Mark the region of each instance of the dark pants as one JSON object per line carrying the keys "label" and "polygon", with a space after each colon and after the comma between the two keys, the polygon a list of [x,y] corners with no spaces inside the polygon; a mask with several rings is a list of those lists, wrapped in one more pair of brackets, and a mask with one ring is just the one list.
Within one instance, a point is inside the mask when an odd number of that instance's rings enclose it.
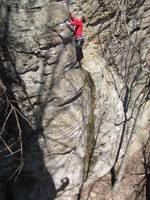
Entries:
{"label": "dark pants", "polygon": [[81,39],[75,39],[76,48],[76,52],[77,62],[81,63],[79,62],[83,59],[84,55],[83,57],[82,47],[84,42],[84,38],[79,38]]}

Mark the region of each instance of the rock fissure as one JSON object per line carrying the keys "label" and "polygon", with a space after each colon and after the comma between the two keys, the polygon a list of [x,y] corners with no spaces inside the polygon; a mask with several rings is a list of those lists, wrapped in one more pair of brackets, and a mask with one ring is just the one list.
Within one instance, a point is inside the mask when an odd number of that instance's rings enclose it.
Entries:
{"label": "rock fissure", "polygon": [[86,126],[87,136],[85,150],[85,154],[83,160],[83,174],[82,183],[79,189],[77,196],[77,200],[81,200],[81,196],[83,191],[82,191],[84,187],[85,182],[86,182],[89,177],[90,171],[91,173],[92,163],[93,155],[96,142],[95,139],[95,113],[94,115],[95,107],[95,87],[94,82],[89,72],[83,68],[82,67],[82,71],[85,76],[84,84],[83,89],[84,92],[84,87],[85,85],[89,88],[90,92],[90,112],[88,121]]}
{"label": "rock fissure", "polygon": [[94,150],[95,144],[95,113],[94,115],[95,107],[95,98],[96,100],[95,93],[95,87],[94,82],[89,72],[84,69],[82,69],[83,72],[85,76],[85,85],[86,83],[90,90],[90,100],[91,98],[90,107],[90,113],[87,125],[86,124],[87,136],[86,146],[85,155],[83,160],[84,164],[84,177],[83,179],[85,183],[89,175],[91,167],[92,161],[91,163]]}

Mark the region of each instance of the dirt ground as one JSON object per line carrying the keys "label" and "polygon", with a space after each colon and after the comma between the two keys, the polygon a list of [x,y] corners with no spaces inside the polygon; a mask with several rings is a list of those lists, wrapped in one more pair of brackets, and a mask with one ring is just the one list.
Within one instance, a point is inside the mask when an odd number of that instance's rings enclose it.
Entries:
{"label": "dirt ground", "polygon": [[145,147],[138,152],[136,152],[128,162],[126,168],[125,174],[121,183],[118,189],[118,191],[114,192],[113,192],[112,188],[111,177],[111,173],[108,174],[103,177],[98,179],[94,184],[84,188],[82,193],[81,200],[150,200],[150,140],[149,140],[146,145]]}

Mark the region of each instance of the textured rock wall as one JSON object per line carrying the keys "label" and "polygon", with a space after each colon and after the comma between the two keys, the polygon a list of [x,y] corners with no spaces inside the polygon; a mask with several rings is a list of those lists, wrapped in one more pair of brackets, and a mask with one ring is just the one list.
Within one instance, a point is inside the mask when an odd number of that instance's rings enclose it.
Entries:
{"label": "textured rock wall", "polygon": [[[124,157],[123,161],[119,158],[119,163],[124,163],[126,152],[132,155],[142,145],[141,141],[146,141],[148,136],[149,116],[149,73],[148,56],[149,46],[148,39],[150,34],[148,25],[150,20],[149,10],[150,6],[148,1],[140,1],[136,4],[128,2],[127,9],[115,1],[52,1],[48,0],[44,2],[40,0],[28,1],[1,1],[0,38],[1,78],[6,87],[8,96],[12,97],[18,105],[20,122],[22,131],[23,155],[21,173],[17,173],[9,183],[11,194],[15,200],[52,199],[69,200],[86,198],[86,194],[81,198],[82,188],[94,182],[100,177],[108,173],[116,165],[118,158]],[[86,18],[84,32],[86,40],[83,64],[81,68],[77,66],[75,46],[72,42],[73,33],[65,22],[69,19],[69,8],[75,15],[81,11]],[[8,168],[9,173],[6,179],[6,175],[1,169],[0,174],[5,181],[9,179],[16,163],[15,158]],[[1,198],[5,199],[6,191],[2,189]],[[10,133],[7,139],[11,141],[12,137]],[[6,167],[0,164],[2,170]],[[15,184],[11,183],[17,177]],[[133,141],[129,149],[128,144]],[[6,184],[8,188],[8,180],[2,187]],[[3,163],[7,163],[5,159]]]}
{"label": "textured rock wall", "polygon": [[[96,93],[98,97],[97,105],[101,103],[100,111],[104,110],[107,114],[101,123],[105,126],[100,126],[100,130],[97,139],[101,145],[94,151],[93,156],[99,152],[101,153],[96,161],[96,165],[92,174],[91,178],[97,174],[97,178],[104,168],[105,172],[113,166],[112,171],[112,183],[115,181],[114,188],[121,195],[125,189],[125,187],[121,187],[121,178],[125,177],[125,172],[126,164],[129,159],[132,163],[132,157],[140,149],[142,149],[149,136],[149,99],[149,73],[150,67],[148,63],[149,51],[149,46],[148,42],[149,34],[149,29],[148,24],[150,20],[150,14],[149,9],[150,5],[148,1],[130,2],[121,3],[117,1],[106,2],[98,1],[92,6],[90,1],[87,1],[80,6],[87,19],[85,30],[85,34],[89,43],[88,47],[85,51],[85,58],[83,66],[92,76],[96,86],[98,81],[100,87],[96,87],[101,91]],[[114,199],[124,199],[133,197],[133,191],[128,188],[124,197],[115,195]],[[99,193],[99,199],[104,198],[108,199],[113,198],[111,195],[105,197]],[[103,114],[104,113],[100,112],[97,116],[102,118]],[[117,158],[122,157],[119,161],[120,164],[118,168]],[[117,169],[118,174],[113,173],[113,169]],[[106,63],[102,65],[97,63],[97,57],[100,63]],[[110,127],[109,131],[105,132],[106,127]],[[85,193],[82,198],[88,199]],[[103,93],[102,98],[99,98],[99,94]],[[97,48],[99,54],[95,53]],[[106,143],[104,139],[109,138]],[[91,9],[91,13],[86,11]],[[101,191],[102,184],[99,189]],[[120,186],[120,190],[118,190],[119,184]],[[98,70],[98,65],[101,68]],[[110,87],[110,92],[107,88]],[[112,163],[109,166],[108,163]],[[143,198],[148,198],[144,196]]]}

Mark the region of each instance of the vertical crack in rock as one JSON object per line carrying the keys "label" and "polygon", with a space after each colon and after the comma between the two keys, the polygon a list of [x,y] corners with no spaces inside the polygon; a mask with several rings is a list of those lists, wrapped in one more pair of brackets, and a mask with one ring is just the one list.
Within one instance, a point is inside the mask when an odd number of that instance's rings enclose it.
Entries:
{"label": "vertical crack in rock", "polygon": [[94,113],[95,107],[95,98],[96,100],[95,93],[95,87],[94,82],[92,78],[90,73],[86,70],[83,67],[82,70],[83,74],[84,72],[85,77],[83,89],[84,91],[84,87],[85,85],[89,88],[90,98],[89,96],[90,102],[90,109],[89,118],[86,126],[87,136],[85,144],[85,154],[83,160],[83,178],[81,186],[79,190],[78,197],[77,199],[80,200],[81,198],[82,190],[84,186],[84,184],[88,178],[91,171],[92,163],[92,157],[94,152],[95,142],[95,117]]}

